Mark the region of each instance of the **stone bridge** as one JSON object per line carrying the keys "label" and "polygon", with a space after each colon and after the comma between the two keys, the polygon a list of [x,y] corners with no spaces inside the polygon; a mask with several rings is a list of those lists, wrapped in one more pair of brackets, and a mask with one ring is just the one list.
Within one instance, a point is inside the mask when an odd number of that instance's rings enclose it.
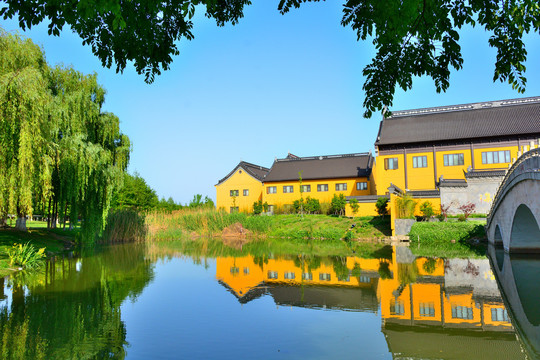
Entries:
{"label": "stone bridge", "polygon": [[520,156],[508,171],[498,190],[493,202],[487,221],[486,232],[490,243],[504,247],[505,252],[512,253],[540,253],[540,147],[529,151]]}

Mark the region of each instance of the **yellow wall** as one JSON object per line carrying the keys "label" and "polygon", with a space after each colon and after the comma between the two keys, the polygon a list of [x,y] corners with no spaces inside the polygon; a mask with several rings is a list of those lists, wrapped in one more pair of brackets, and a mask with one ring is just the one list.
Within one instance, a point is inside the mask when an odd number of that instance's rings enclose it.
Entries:
{"label": "yellow wall", "polygon": [[[380,156],[376,157],[374,163],[372,172],[376,172],[376,191],[378,195],[383,195],[387,193],[391,183],[404,190],[405,188],[404,165],[404,154],[399,154],[397,155],[388,155]],[[392,170],[385,170],[385,158],[398,158],[398,169]]]}
{"label": "yellow wall", "polygon": [[[437,148],[435,157],[437,162],[436,166],[437,170],[435,175],[435,171],[432,152],[408,152],[406,157],[407,165],[407,187],[405,184],[404,154],[384,155],[380,155],[375,158],[373,170],[373,176],[375,180],[374,193],[381,195],[387,193],[387,190],[391,183],[397,186],[403,190],[424,190],[435,189],[435,176],[438,182],[441,175],[446,179],[465,179],[465,173],[469,167],[472,167],[471,148],[466,148],[459,150],[444,150],[444,148]],[[510,150],[511,160],[517,158],[518,146],[492,146],[487,148],[475,147],[473,151],[475,163],[473,168],[476,170],[509,168],[510,163],[482,164],[482,152]],[[464,154],[464,165],[452,166],[444,166],[444,155],[451,154]],[[427,168],[413,168],[413,157],[427,156]],[[384,170],[385,158],[398,158],[398,169],[392,170]]]}
{"label": "yellow wall", "polygon": [[365,203],[359,203],[359,208],[357,213],[353,214],[352,210],[348,202],[345,209],[345,216],[351,217],[356,216],[356,217],[367,216],[377,216],[378,214],[376,210],[375,203],[376,202],[369,202]]}
{"label": "yellow wall", "polygon": [[[240,195],[236,197],[235,203],[241,212],[252,212],[253,208],[253,203],[261,199],[263,186],[261,182],[250,175],[243,168],[238,168],[235,173],[222,183],[216,186],[216,206],[218,209],[223,208],[226,212],[230,212],[230,208],[233,207],[233,199],[230,195],[230,190],[238,190]],[[249,189],[249,196],[243,196],[243,189]]]}
{"label": "yellow wall", "polygon": [[[304,192],[302,196],[305,200],[308,197],[319,200],[321,202],[330,202],[335,193],[339,195],[341,193],[345,196],[370,195],[370,184],[366,177],[361,178],[330,179],[314,180],[304,180],[301,185],[311,185],[311,192]],[[265,182],[263,192],[263,202],[266,202],[270,205],[275,205],[279,206],[288,205],[292,205],[294,201],[300,199],[300,186],[299,181],[286,181],[282,182]],[[356,182],[367,182],[368,190],[357,191],[356,188]],[[337,183],[347,183],[347,191],[336,191],[335,187]],[[328,192],[317,192],[317,184],[328,184]],[[277,193],[273,194],[267,194],[267,188],[272,186],[277,186]],[[283,193],[283,186],[290,186],[293,185],[293,193]]]}

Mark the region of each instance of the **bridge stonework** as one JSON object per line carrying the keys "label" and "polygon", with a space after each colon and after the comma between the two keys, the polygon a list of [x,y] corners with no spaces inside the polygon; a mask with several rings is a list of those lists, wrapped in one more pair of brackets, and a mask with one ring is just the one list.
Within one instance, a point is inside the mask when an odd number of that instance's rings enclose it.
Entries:
{"label": "bridge stonework", "polygon": [[540,149],[534,149],[522,155],[511,168],[503,180],[495,198],[489,215],[486,230],[489,242],[498,245],[502,245],[507,253],[540,253]]}

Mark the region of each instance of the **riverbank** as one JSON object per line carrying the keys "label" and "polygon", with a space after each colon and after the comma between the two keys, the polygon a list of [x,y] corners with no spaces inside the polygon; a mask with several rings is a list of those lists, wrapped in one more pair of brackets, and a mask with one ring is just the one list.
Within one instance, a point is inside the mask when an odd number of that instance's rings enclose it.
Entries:
{"label": "riverbank", "polygon": [[365,240],[382,239],[391,235],[390,222],[389,217],[364,217],[352,218],[323,215],[277,215],[269,216],[249,215],[241,213],[228,213],[205,209],[203,210],[182,210],[167,214],[163,213],[153,213],[146,216],[146,221],[149,239],[155,241],[199,237],[220,237],[225,234],[235,235],[234,225],[238,223],[242,226],[235,231],[240,235],[255,238],[275,238],[293,240],[313,239],[318,240]]}
{"label": "riverbank", "polygon": [[414,224],[409,234],[411,251],[417,256],[434,257],[455,258],[486,257],[487,240],[483,221],[470,221],[468,222],[418,222]]}
{"label": "riverbank", "polygon": [[66,249],[72,247],[74,244],[76,232],[72,231],[57,229],[47,229],[42,227],[40,223],[35,227],[29,227],[28,231],[24,232],[9,228],[0,230],[0,278],[16,270],[11,268],[9,262],[9,258],[6,250],[16,243],[26,243],[28,242],[36,248],[45,248],[48,256],[60,253]]}

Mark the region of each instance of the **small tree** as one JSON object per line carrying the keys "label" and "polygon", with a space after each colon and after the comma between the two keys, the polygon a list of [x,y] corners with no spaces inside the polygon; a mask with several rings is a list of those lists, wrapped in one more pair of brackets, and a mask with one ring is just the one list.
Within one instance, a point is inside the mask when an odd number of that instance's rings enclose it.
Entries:
{"label": "small tree", "polygon": [[389,199],[385,197],[379,197],[375,205],[376,207],[377,212],[379,215],[380,216],[384,216],[388,214],[388,210],[387,206],[389,201]]}
{"label": "small tree", "polygon": [[346,201],[345,197],[342,193],[338,195],[336,194],[335,193],[331,201],[331,213],[335,215],[343,215],[345,212]]}
{"label": "small tree", "polygon": [[426,220],[432,217],[434,214],[433,206],[432,206],[431,202],[427,201],[426,201],[422,203],[420,207],[420,211],[422,214],[424,219],[426,219]]}
{"label": "small tree", "polygon": [[321,209],[321,207],[320,203],[318,199],[315,199],[308,197],[307,196],[306,201],[305,208],[308,213],[313,214],[320,213]]}
{"label": "small tree", "polygon": [[476,205],[473,203],[469,202],[465,204],[460,206],[459,205],[459,210],[463,213],[465,220],[468,219],[468,218],[475,210]]}
{"label": "small tree", "polygon": [[257,200],[259,201],[254,202],[253,207],[253,213],[254,215],[258,215],[262,213],[263,207],[262,200]]}
{"label": "small tree", "polygon": [[446,205],[442,204],[441,203],[440,210],[440,214],[442,218],[443,221],[447,221],[447,218],[449,210],[453,203],[452,202]]}
{"label": "small tree", "polygon": [[359,203],[357,199],[353,198],[354,199],[349,200],[349,204],[351,208],[354,217],[356,215],[359,210]]}

